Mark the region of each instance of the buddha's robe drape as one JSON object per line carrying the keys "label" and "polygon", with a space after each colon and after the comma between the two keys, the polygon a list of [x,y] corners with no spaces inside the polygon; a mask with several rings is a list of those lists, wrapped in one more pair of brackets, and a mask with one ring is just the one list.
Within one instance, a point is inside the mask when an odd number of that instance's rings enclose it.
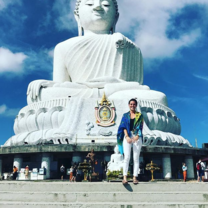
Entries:
{"label": "buddha's robe drape", "polygon": [[[58,71],[60,66],[64,66],[68,75],[70,81],[79,83],[82,82],[89,82],[92,80],[96,80],[97,78],[108,77],[114,78],[118,80],[139,82],[141,85],[143,82],[143,70],[142,55],[140,49],[135,46],[131,41],[119,33],[116,33],[112,35],[98,35],[78,37],[73,38],[58,44],[55,50],[55,56],[54,71]],[[60,81],[65,81],[63,80],[57,80]],[[56,80],[56,77],[53,78]]]}

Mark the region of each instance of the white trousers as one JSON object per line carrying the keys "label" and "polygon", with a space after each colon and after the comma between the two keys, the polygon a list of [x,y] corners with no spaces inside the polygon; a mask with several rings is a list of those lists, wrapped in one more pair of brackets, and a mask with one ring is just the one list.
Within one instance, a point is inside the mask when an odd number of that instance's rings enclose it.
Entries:
{"label": "white trousers", "polygon": [[131,148],[133,145],[133,155],[134,167],[133,176],[137,177],[138,176],[139,164],[139,158],[142,145],[142,140],[140,137],[139,140],[134,143],[130,143],[130,145],[125,138],[123,142],[124,156],[124,160],[123,175],[126,176],[127,176],[128,168],[129,168],[129,164],[131,152]]}

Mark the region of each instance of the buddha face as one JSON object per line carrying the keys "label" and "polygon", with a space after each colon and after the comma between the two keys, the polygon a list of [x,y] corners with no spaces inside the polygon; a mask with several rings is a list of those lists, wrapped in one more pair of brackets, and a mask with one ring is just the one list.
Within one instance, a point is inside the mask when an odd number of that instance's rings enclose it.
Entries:
{"label": "buddha face", "polygon": [[79,13],[79,18],[81,26],[84,30],[95,31],[110,31],[112,27],[116,24],[118,17],[117,13],[116,8],[113,1],[111,0],[83,0],[80,2]]}

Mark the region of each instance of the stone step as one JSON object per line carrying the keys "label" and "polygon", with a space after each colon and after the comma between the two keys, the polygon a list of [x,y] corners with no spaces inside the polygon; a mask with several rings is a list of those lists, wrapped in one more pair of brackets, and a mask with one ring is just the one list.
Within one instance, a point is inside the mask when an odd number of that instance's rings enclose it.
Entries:
{"label": "stone step", "polygon": [[202,202],[200,203],[208,202],[208,192],[194,192],[190,193],[190,192],[186,193],[178,191],[179,192],[168,192],[166,193],[158,191],[157,193],[145,192],[140,193],[136,192],[128,192],[130,193],[122,192],[117,193],[103,192],[98,193],[96,192],[71,193],[65,192],[50,192],[52,193],[44,192],[16,192],[15,190],[12,192],[4,192],[0,191],[0,201],[28,202],[58,202],[65,203],[69,202],[78,203],[116,203],[124,203],[141,202],[139,203],[152,202],[170,202],[179,203],[188,202],[186,203],[195,202]]}
{"label": "stone step", "polygon": [[17,202],[3,201],[5,202],[0,202],[0,208],[171,208],[208,208],[208,203],[197,202],[193,203],[177,203],[173,202],[163,203],[142,203],[138,202],[134,203],[95,203],[47,203],[34,202],[36,203],[30,202]]}
{"label": "stone step", "polygon": [[66,192],[70,193],[70,192],[74,193],[85,192],[87,193],[91,191],[94,192],[109,192],[113,193],[124,192],[144,192],[157,193],[158,191],[163,192],[168,192],[183,191],[187,193],[190,192],[207,192],[208,188],[208,183],[194,183],[188,182],[190,183],[176,182],[159,182],[155,183],[147,182],[140,182],[137,186],[130,182],[128,185],[124,186],[120,183],[96,182],[98,183],[83,183],[79,182],[73,183],[67,181],[61,182],[42,182],[20,181],[22,182],[16,181],[2,181],[0,184],[0,191],[11,191],[32,192],[32,191],[36,192],[40,191],[41,192]]}

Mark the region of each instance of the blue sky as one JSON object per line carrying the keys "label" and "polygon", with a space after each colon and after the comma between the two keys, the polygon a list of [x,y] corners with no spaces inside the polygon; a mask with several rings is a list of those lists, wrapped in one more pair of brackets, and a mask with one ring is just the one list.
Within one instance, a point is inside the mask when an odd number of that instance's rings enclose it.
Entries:
{"label": "blue sky", "polygon": [[[151,89],[163,92],[167,95],[169,107],[173,109],[181,121],[182,131],[181,135],[195,145],[195,138],[197,138],[199,148],[202,143],[208,142],[208,92],[208,0],[182,0],[178,1],[168,0],[156,0],[152,1],[140,0],[118,0],[120,17],[117,26],[116,31],[122,33],[135,42],[142,50],[144,61],[144,84],[149,86]],[[77,27],[73,15],[75,0],[0,0],[0,133],[0,144],[3,144],[7,139],[13,135],[13,125],[15,117],[20,109],[26,105],[26,92],[28,84],[32,81],[38,79],[52,79],[53,50],[56,44],[69,38],[77,36]]]}

